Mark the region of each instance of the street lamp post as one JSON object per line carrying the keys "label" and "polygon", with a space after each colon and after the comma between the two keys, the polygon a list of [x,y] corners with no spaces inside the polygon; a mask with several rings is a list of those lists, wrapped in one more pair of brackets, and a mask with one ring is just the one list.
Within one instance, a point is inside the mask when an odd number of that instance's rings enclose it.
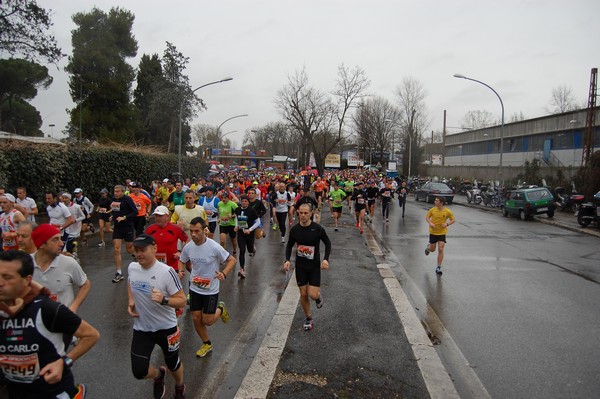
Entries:
{"label": "street lamp post", "polygon": [[[246,117],[249,115],[247,114],[240,114],[242,115],[237,115],[229,118],[225,120],[217,127],[216,131],[217,151],[217,158],[219,155],[220,139],[226,135],[220,136],[219,131],[220,133],[220,128],[227,122],[233,119],[242,117]],[[233,133],[231,132],[230,132],[226,134]]]}
{"label": "street lamp post", "polygon": [[49,124],[49,127],[51,127],[51,138],[53,138],[53,129],[55,126],[55,124]]}
{"label": "street lamp post", "polygon": [[183,96],[180,106],[179,115],[178,143],[178,173],[181,177],[181,168],[182,146],[181,144],[182,140],[182,117],[183,107],[185,103],[186,98],[194,94],[198,90],[202,88],[207,86],[232,80],[232,77],[226,77],[226,78],[216,81],[205,84],[198,87],[193,90],[189,93]]}
{"label": "street lamp post", "polygon": [[504,107],[502,99],[499,95],[492,87],[485,83],[475,79],[467,77],[461,74],[453,74],[454,77],[472,81],[483,85],[490,89],[498,98],[500,102],[502,111],[501,118],[500,144],[499,162],[499,166],[498,173],[500,180],[502,180],[503,153],[503,139],[504,133],[503,135],[504,125]]}

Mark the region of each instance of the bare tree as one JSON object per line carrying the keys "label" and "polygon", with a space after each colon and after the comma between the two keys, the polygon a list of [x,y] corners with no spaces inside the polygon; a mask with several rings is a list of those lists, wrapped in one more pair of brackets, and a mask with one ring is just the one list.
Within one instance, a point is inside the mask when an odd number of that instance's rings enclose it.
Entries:
{"label": "bare tree", "polygon": [[416,171],[412,166],[419,163],[420,155],[420,145],[422,141],[422,135],[428,127],[430,123],[427,117],[425,99],[427,95],[425,88],[421,82],[411,77],[405,77],[395,90],[395,94],[399,103],[400,116],[395,124],[400,128],[404,145],[404,160],[408,160],[408,162],[403,162],[403,173],[408,174],[409,170]]}
{"label": "bare tree", "polygon": [[311,149],[314,154],[317,169],[321,174],[324,169],[324,159],[345,137],[345,122],[349,109],[361,98],[366,95],[366,91],[370,83],[364,71],[358,67],[351,70],[341,65],[338,69],[338,77],[335,88],[331,94],[333,98],[326,93],[310,86],[305,69],[288,78],[288,84],[278,92],[275,103],[285,121],[302,136],[301,155],[302,163],[307,165],[308,155]]}
{"label": "bare tree", "polygon": [[544,109],[547,113],[551,114],[555,114],[572,111],[582,108],[577,102],[576,98],[571,88],[565,85],[560,85],[552,90],[551,97],[548,105]]}
{"label": "bare tree", "polygon": [[375,97],[367,100],[361,104],[353,118],[355,131],[359,150],[363,148],[363,154],[366,154],[366,148],[368,148],[369,161],[384,162],[383,154],[387,150],[391,150],[394,145],[394,135],[395,129],[392,123],[388,122],[399,120],[400,112],[391,102],[381,97]]}
{"label": "bare tree", "polygon": [[496,122],[492,113],[486,110],[472,110],[467,112],[461,121],[461,127],[464,129],[479,129],[491,126],[495,124]]}
{"label": "bare tree", "polygon": [[296,157],[298,153],[298,146],[300,142],[300,137],[299,133],[283,122],[274,122],[247,132],[244,137],[243,146],[249,147],[255,152],[259,150],[264,150],[273,155],[286,155],[290,157]]}
{"label": "bare tree", "polygon": [[515,113],[510,116],[509,121],[510,122],[517,122],[525,120],[525,116],[523,112],[521,110],[519,113]]}

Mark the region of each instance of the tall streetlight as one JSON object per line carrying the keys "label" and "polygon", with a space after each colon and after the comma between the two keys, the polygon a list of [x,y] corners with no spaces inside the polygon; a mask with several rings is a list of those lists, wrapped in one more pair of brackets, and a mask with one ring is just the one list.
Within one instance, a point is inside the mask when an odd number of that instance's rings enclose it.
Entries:
{"label": "tall streetlight", "polygon": [[226,77],[226,78],[216,81],[211,82],[200,86],[194,89],[190,92],[184,95],[181,102],[180,106],[179,115],[178,143],[178,174],[181,178],[181,167],[182,147],[181,143],[182,137],[182,117],[183,107],[187,98],[192,95],[198,90],[202,88],[207,86],[232,80],[232,77]]}
{"label": "tall streetlight", "polygon": [[[240,114],[242,115],[237,115],[229,118],[225,120],[218,126],[216,130],[217,148],[217,158],[219,155],[220,139],[225,136],[220,136],[219,131],[220,133],[220,128],[227,122],[233,119],[242,117],[246,117],[249,115],[247,114]],[[226,134],[233,133],[231,132],[230,132]]]}
{"label": "tall streetlight", "polygon": [[498,98],[500,102],[502,111],[501,118],[500,146],[500,150],[499,167],[498,172],[500,180],[502,180],[503,151],[503,141],[504,119],[504,107],[502,99],[499,95],[492,87],[485,83],[478,80],[467,77],[461,74],[453,74],[454,77],[472,81],[483,85],[490,89]]}

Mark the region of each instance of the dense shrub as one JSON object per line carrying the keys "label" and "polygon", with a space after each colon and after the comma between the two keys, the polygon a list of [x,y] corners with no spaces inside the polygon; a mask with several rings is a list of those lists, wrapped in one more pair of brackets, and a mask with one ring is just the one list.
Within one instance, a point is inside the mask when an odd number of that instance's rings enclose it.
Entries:
{"label": "dense shrub", "polygon": [[[162,153],[154,149],[130,147],[88,146],[71,145],[65,146],[50,146],[29,143],[4,145],[0,147],[0,184],[15,195],[17,186],[25,186],[30,196],[44,209],[43,196],[46,190],[71,192],[79,186],[93,202],[99,198],[99,191],[105,187],[110,189],[116,184],[123,183],[128,178],[142,183],[145,187],[149,187],[152,181],[172,176],[177,171],[178,163],[177,155]],[[207,168],[198,157],[182,157],[182,177],[200,176],[206,174]]]}

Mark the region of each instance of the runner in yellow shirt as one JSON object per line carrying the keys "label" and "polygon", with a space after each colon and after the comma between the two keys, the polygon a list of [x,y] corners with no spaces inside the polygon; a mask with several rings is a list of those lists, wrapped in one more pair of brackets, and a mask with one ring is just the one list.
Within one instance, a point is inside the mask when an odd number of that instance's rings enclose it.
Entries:
{"label": "runner in yellow shirt", "polygon": [[425,255],[429,255],[430,252],[434,252],[437,244],[438,251],[437,260],[436,274],[442,275],[442,265],[444,253],[444,249],[446,242],[446,236],[449,226],[455,223],[455,218],[453,214],[449,209],[445,207],[445,198],[441,197],[436,197],[434,203],[435,206],[428,211],[425,219],[429,225],[429,231],[430,235],[429,242],[425,250]]}

